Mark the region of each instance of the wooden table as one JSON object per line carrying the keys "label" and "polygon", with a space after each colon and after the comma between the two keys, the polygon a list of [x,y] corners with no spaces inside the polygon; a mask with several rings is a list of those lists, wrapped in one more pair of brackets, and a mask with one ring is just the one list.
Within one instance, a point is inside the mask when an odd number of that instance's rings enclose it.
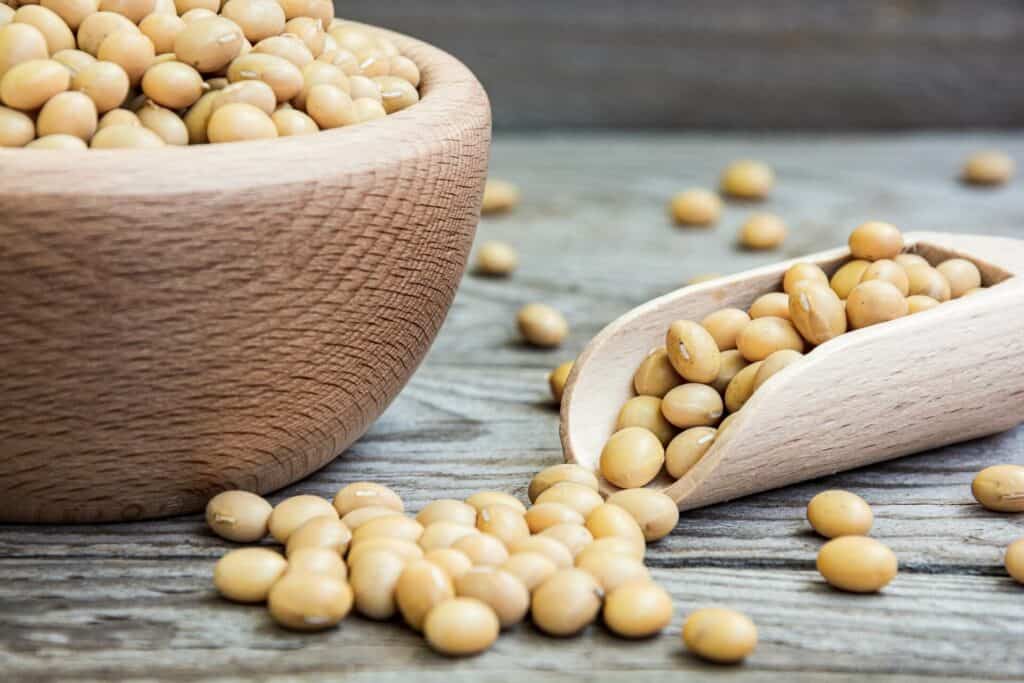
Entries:
{"label": "wooden table", "polygon": [[[674,595],[677,615],[663,637],[639,642],[619,641],[597,626],[575,640],[548,639],[526,624],[503,636],[489,653],[471,660],[449,660],[433,654],[416,634],[400,626],[350,618],[337,631],[303,636],[276,629],[264,610],[220,601],[211,588],[212,562],[229,547],[207,531],[199,516],[125,525],[0,527],[0,680],[337,680],[342,673],[357,679],[452,681],[478,678],[552,680],[568,674],[595,680],[689,680],[854,681],[871,672],[893,681],[990,679],[1018,680],[1024,677],[1024,588],[1008,580],[1000,563],[1003,547],[1024,533],[1024,516],[992,514],[975,505],[968,487],[975,472],[989,464],[1024,461],[1024,429],[688,513],[671,536],[648,548],[653,573]],[[414,511],[433,497],[463,497],[479,489],[501,489],[524,497],[528,479],[538,468],[561,461],[556,416],[544,378],[552,366],[574,355],[607,320],[699,273],[733,271],[839,244],[853,226],[870,217],[890,220],[903,228],[1024,236],[1024,192],[1020,182],[998,190],[967,189],[954,181],[962,158],[975,147],[1002,147],[1024,161],[1024,137],[1019,135],[761,136],[555,134],[497,138],[493,173],[520,183],[525,199],[516,213],[483,222],[479,237],[505,239],[519,247],[523,265],[510,281],[467,277],[431,356],[397,401],[360,442],[323,471],[273,498],[304,491],[330,496],[345,482],[369,478],[395,487]],[[881,595],[851,596],[828,589],[813,569],[818,540],[803,521],[805,503],[815,492],[834,485],[860,493],[875,507],[875,536],[894,548],[901,561],[901,574]],[[779,187],[765,207],[787,218],[792,234],[780,253],[748,254],[733,247],[736,226],[754,207],[730,205],[716,229],[679,230],[667,222],[664,207],[669,194],[688,185],[712,185],[725,162],[742,156],[763,159],[777,168]],[[733,605],[755,618],[762,642],[745,667],[711,668],[681,651],[679,626],[690,609],[713,603]],[[563,349],[546,352],[525,347],[517,338],[512,320],[517,307],[535,299],[565,310],[574,330]]]}

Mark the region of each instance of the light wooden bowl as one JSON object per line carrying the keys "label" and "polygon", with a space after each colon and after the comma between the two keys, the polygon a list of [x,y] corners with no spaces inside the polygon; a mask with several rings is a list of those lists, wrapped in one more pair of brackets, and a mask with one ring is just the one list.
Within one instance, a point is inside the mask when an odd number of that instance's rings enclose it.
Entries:
{"label": "light wooden bowl", "polygon": [[356,440],[399,392],[427,351],[452,301],[474,234],[488,159],[491,114],[485,93],[470,71],[450,55],[406,36],[390,35],[422,68],[421,102],[383,120],[305,137],[202,147],[63,153],[0,149],[0,359],[0,521],[77,522],[147,518],[196,511],[219,490],[238,487],[260,492],[275,490],[323,466]]}

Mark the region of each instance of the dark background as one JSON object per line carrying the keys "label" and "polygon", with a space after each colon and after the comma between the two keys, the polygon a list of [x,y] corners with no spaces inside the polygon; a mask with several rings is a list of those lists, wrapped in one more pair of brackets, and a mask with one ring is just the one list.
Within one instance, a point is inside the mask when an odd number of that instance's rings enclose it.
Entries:
{"label": "dark background", "polygon": [[827,0],[711,0],[615,2],[611,0],[357,0],[337,1],[337,16],[374,23],[422,38],[460,57],[478,74],[491,96],[498,128],[594,127],[798,129],[1016,127],[1024,120],[1024,0],[929,0],[882,2]]}

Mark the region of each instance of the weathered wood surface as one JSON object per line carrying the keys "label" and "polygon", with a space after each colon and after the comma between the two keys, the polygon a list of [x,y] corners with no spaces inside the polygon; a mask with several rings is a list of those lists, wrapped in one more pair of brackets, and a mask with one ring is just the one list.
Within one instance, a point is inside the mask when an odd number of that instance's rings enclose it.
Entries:
{"label": "weathered wood surface", "polygon": [[521,0],[515,3],[482,0],[337,0],[337,14],[389,26],[438,44],[463,59],[483,81],[495,105],[495,123],[500,127],[581,126],[691,128],[882,128],[928,126],[1019,126],[1024,114],[1024,93],[1018,76],[1024,68],[1024,4],[1010,0],[965,3],[960,0],[902,0],[883,2],[850,2],[843,0],[688,0],[679,3],[660,0]]}
{"label": "weathered wood surface", "polygon": [[[596,627],[576,640],[548,640],[527,624],[502,637],[492,651],[474,660],[452,661],[434,655],[407,629],[353,618],[331,633],[303,637],[276,629],[262,610],[221,602],[209,586],[213,562],[227,547],[195,517],[119,525],[0,527],[0,679],[15,681],[74,680],[336,680],[344,674],[355,680],[556,680],[566,675],[591,680],[699,680],[847,682],[872,673],[887,681],[1020,680],[1024,675],[1024,588],[1009,581],[1001,567],[1001,550],[1024,532],[1024,515],[1001,515],[978,508],[968,490],[973,474],[988,464],[1024,461],[1024,427],[1006,433],[684,514],[674,534],[649,548],[650,564],[675,597],[677,616],[663,637],[624,643]],[[906,229],[986,233],[1011,236],[1024,234],[1024,194],[1019,183],[997,190],[972,190],[954,182],[960,159],[976,146],[999,146],[1024,160],[1024,136],[759,137],[554,135],[499,138],[493,154],[494,173],[520,183],[525,199],[518,212],[483,222],[480,239],[503,238],[519,247],[523,266],[510,281],[466,277],[437,343],[419,373],[365,438],[325,469],[274,498],[301,491],[330,495],[346,481],[373,478],[396,487],[414,510],[434,497],[460,497],[487,487],[523,496],[531,473],[560,459],[556,413],[548,397],[545,374],[557,363],[572,356],[603,324],[633,306],[703,271],[731,272],[839,244],[852,226],[869,217],[888,218]],[[803,522],[804,506],[813,493],[832,485],[857,491],[873,504],[877,519],[873,534],[894,548],[902,571],[881,596],[850,596],[827,589],[812,568],[819,541]],[[739,252],[732,244],[736,227],[750,205],[729,205],[717,229],[678,230],[666,220],[664,199],[681,186],[713,183],[722,164],[741,155],[763,159],[776,166],[780,184],[767,207],[789,219],[792,236],[779,254]],[[732,605],[750,613],[760,626],[762,644],[745,666],[726,669],[707,666],[680,652],[679,627],[688,610],[711,603]],[[540,299],[564,309],[574,331],[562,350],[536,351],[517,342],[513,320],[518,305]]]}

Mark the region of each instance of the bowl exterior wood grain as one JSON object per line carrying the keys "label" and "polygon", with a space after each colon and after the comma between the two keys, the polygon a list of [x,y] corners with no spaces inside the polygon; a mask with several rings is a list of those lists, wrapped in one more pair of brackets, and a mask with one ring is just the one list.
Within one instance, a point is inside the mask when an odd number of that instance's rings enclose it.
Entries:
{"label": "bowl exterior wood grain", "polygon": [[0,149],[0,360],[0,519],[7,521],[78,522],[145,518],[196,511],[217,491],[237,487],[265,493],[295,481],[327,463],[359,437],[411,377],[442,323],[461,277],[477,223],[490,142],[490,113],[486,95],[472,74],[451,56],[416,40],[391,35],[423,69],[422,102],[380,121],[304,137],[203,147],[63,153]]}

